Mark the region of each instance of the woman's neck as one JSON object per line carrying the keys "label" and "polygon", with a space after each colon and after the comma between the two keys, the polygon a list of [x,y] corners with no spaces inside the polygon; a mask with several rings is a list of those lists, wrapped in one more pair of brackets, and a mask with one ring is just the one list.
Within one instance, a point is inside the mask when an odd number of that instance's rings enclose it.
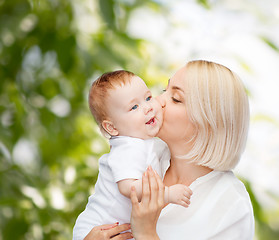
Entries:
{"label": "woman's neck", "polygon": [[190,160],[186,160],[177,156],[182,156],[187,154],[193,147],[193,142],[186,142],[184,138],[177,141],[172,140],[168,141],[170,139],[163,139],[168,145],[171,155],[170,166],[165,175],[164,180],[164,185],[169,186],[176,184],[184,184],[188,186],[198,178],[207,174],[213,170],[210,168],[198,165],[194,163],[190,163]]}
{"label": "woman's neck", "polygon": [[180,158],[174,157],[176,156],[172,154],[172,156],[169,169],[168,169],[164,178],[164,182],[166,186],[170,186],[176,184],[184,184],[188,186],[198,178],[207,174],[213,170],[209,168],[204,166],[196,165],[195,163],[191,163],[187,160]]}

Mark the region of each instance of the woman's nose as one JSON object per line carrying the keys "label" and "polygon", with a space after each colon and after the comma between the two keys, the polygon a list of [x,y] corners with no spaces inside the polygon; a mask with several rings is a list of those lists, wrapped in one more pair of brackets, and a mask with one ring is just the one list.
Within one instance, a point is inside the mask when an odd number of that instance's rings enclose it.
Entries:
{"label": "woman's nose", "polygon": [[166,105],[165,96],[163,92],[162,94],[156,97],[157,100],[161,106],[161,108],[165,108]]}

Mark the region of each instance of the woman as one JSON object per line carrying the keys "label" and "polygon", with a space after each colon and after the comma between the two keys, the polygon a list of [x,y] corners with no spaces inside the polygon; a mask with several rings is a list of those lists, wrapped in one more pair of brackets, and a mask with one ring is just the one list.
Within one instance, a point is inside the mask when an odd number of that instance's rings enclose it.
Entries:
{"label": "woman", "polygon": [[[144,188],[142,201],[140,204],[132,190],[132,198],[133,208],[131,221],[133,234],[136,240],[148,239],[252,239],[254,232],[253,210],[249,196],[244,186],[234,175],[231,170],[236,166],[244,149],[247,137],[249,121],[249,110],[248,99],[243,85],[239,78],[227,68],[215,63],[204,61],[192,61],[182,68],[171,78],[165,93],[158,97],[164,112],[164,121],[158,136],[168,144],[171,154],[170,164],[163,181],[166,186],[180,183],[189,186],[193,192],[190,205],[188,209],[175,205],[169,204],[160,212],[162,208],[162,184],[156,174],[149,170],[147,176],[143,177]],[[156,223],[160,213],[160,217],[156,227]]]}

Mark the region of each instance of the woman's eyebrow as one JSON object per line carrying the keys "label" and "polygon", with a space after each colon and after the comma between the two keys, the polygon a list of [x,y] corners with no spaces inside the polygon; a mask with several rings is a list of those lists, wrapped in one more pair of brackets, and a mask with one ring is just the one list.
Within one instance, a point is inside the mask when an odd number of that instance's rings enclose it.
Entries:
{"label": "woman's eyebrow", "polygon": [[172,90],[178,90],[184,93],[184,90],[177,86],[172,86]]}
{"label": "woman's eyebrow", "polygon": [[[177,86],[172,86],[171,89],[174,90],[178,90],[184,93],[184,90]],[[170,80],[172,79],[168,79],[168,83],[167,88],[168,88],[170,84]]]}

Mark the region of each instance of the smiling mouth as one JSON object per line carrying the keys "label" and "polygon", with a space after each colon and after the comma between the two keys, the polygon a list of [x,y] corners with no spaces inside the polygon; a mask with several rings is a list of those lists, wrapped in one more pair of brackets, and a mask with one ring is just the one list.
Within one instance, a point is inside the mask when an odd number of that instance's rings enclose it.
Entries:
{"label": "smiling mouth", "polygon": [[155,123],[155,118],[154,117],[152,118],[147,122],[146,123],[146,124],[150,124],[150,125]]}

